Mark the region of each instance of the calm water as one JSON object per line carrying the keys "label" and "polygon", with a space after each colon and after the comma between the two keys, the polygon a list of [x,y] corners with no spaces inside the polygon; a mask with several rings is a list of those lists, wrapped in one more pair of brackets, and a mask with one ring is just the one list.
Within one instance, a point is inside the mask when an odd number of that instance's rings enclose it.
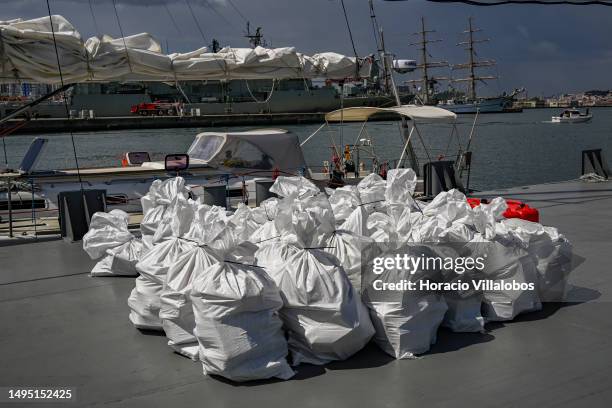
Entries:
{"label": "calm water", "polygon": [[[592,148],[602,148],[609,158],[612,154],[612,108],[593,108],[593,121],[582,124],[558,124],[546,123],[559,109],[526,110],[522,113],[510,114],[489,114],[480,116],[472,144],[473,159],[471,186],[478,189],[489,189],[571,179],[579,176],[582,150]],[[106,131],[74,134],[80,166],[98,166],[119,165],[121,154],[126,151],[149,151],[155,159],[162,159],[166,153],[185,152],[197,132],[216,130],[224,130],[229,128],[194,128],[184,129]],[[379,157],[386,159],[398,159],[403,144],[396,122],[371,122],[366,128]],[[65,168],[74,167],[70,134],[41,135],[50,139],[49,145],[39,165],[40,169]],[[447,125],[425,125],[421,127],[423,138],[429,149],[431,157],[436,158],[446,150],[450,155],[457,150],[457,138],[449,139],[451,128]],[[340,143],[339,127],[335,127],[335,132],[320,133],[304,146],[305,157],[311,166],[320,166],[323,160],[330,160],[330,136]],[[33,135],[21,135],[5,138],[9,166],[17,166],[32,139]],[[470,131],[473,115],[459,116],[458,126],[461,142],[464,146]],[[353,143],[359,131],[360,124],[345,124],[342,130],[344,143]],[[319,125],[284,126],[305,140]],[[414,139],[418,155],[423,163],[427,156],[418,139]],[[231,130],[249,129],[236,127]]]}

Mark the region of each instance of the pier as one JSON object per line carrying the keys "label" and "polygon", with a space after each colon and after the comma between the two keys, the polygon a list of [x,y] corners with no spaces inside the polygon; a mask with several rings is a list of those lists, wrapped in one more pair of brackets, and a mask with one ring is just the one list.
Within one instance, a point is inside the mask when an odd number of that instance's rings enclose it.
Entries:
{"label": "pier", "polygon": [[238,385],[227,381],[203,376],[201,365],[171,352],[164,335],[138,332],[129,321],[126,301],[135,281],[131,278],[92,278],[87,275],[94,264],[78,244],[58,240],[0,247],[2,270],[0,277],[0,318],[8,335],[2,335],[1,361],[6,369],[0,370],[0,383],[76,387],[77,406],[104,405],[110,407],[172,405],[240,406],[247,400],[254,406],[283,406],[290,400],[293,407],[358,406],[575,406],[577,400],[583,406],[604,406],[611,398],[612,325],[609,318],[612,307],[612,281],[607,258],[612,241],[612,220],[609,215],[612,198],[612,184],[569,181],[485,192],[481,196],[502,196],[521,200],[540,210],[543,224],[557,227],[573,243],[577,266],[569,280],[574,286],[565,304],[545,304],[542,311],[522,315],[512,322],[488,324],[486,333],[458,334],[441,328],[436,345],[427,353],[417,360],[392,360],[372,343],[349,360],[321,366],[300,365],[295,378],[285,382],[271,380]]}
{"label": "pier", "polygon": [[[113,130],[138,129],[181,128],[231,126],[260,126],[273,127],[278,125],[320,123],[324,121],[325,113],[275,113],[267,114],[234,114],[191,116],[133,116],[86,118],[43,118],[31,119],[12,134],[63,133],[68,131],[81,132]],[[7,125],[3,128],[11,128],[22,123],[22,119],[9,120]]]}

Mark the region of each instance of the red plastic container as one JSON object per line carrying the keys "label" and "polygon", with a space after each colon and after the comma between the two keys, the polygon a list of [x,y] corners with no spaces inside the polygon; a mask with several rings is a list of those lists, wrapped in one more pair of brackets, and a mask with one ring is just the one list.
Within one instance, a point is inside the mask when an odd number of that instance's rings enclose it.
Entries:
{"label": "red plastic container", "polygon": [[[510,199],[506,199],[507,206],[508,206],[507,210],[503,213],[504,217],[509,218],[517,218],[533,222],[539,222],[539,211],[520,201]],[[471,207],[473,208],[481,204],[481,202],[488,203],[488,199],[470,198],[466,198]]]}

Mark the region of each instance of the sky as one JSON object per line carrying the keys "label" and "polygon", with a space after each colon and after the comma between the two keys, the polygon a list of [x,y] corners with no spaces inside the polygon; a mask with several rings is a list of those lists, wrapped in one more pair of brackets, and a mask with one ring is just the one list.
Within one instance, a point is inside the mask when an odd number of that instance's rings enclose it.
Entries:
{"label": "sky", "polygon": [[[493,95],[519,87],[526,87],[529,96],[549,96],[567,92],[577,92],[593,89],[612,89],[612,7],[596,6],[507,5],[492,7],[480,7],[461,4],[435,3],[419,0],[393,1],[374,0],[378,21],[384,30],[387,49],[399,58],[418,59],[419,51],[409,44],[419,38],[412,34],[420,28],[420,18],[424,17],[428,29],[436,30],[430,37],[443,40],[430,45],[431,58],[456,63],[467,62],[467,53],[455,44],[462,41],[461,32],[466,29],[468,17],[473,17],[475,25],[483,30],[476,37],[491,39],[477,48],[479,57],[498,61],[495,68],[483,70],[482,74],[500,76],[479,88],[481,95]],[[261,26],[265,37],[272,47],[293,46],[305,53],[332,51],[353,55],[340,0],[115,0],[121,25],[126,35],[144,32],[152,33],[171,52],[191,50],[207,44],[215,37],[222,45],[242,47],[249,45],[243,36],[248,19],[252,27]],[[84,39],[102,33],[119,38],[120,32],[113,6],[113,0],[49,0],[52,13],[62,15],[73,23]],[[357,52],[361,55],[373,54],[376,49],[367,0],[344,0]],[[0,21],[15,18],[29,19],[47,15],[47,0],[0,0]],[[439,76],[449,76],[450,70],[446,68],[435,71]],[[416,74],[398,76],[399,81],[414,78]],[[196,26],[189,5],[198,21]]]}

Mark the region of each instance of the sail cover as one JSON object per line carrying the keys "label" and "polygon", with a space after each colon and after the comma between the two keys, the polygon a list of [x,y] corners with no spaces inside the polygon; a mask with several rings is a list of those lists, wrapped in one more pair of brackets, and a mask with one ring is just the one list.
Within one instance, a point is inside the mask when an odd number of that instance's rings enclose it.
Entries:
{"label": "sail cover", "polygon": [[[238,48],[226,47],[215,53],[209,53],[205,47],[186,53],[162,54],[160,45],[151,35],[144,33],[116,39],[106,35],[90,38],[84,42],[75,27],[61,15],[54,15],[25,21],[20,20],[0,21],[0,60],[2,72],[0,80],[5,83],[25,80],[51,84],[59,83],[62,78],[65,83],[96,81],[167,81],[190,80],[315,78],[342,79],[369,76],[371,64],[370,59],[357,59],[332,52],[319,53],[310,56],[299,53],[292,47],[268,49],[263,47],[249,48]],[[62,75],[61,79],[55,51],[56,44]]]}

